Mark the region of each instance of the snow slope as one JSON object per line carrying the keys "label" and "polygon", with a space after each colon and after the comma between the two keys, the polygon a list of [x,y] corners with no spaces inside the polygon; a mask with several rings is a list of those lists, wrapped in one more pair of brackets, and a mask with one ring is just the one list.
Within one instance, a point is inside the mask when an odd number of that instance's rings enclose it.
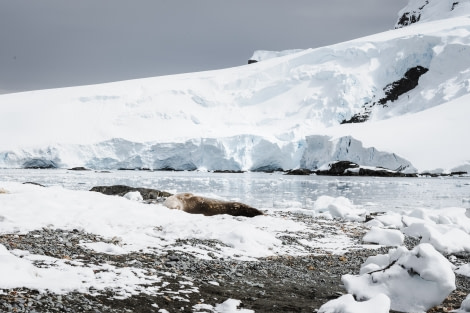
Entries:
{"label": "snow slope", "polygon": [[[470,163],[470,146],[465,144],[470,128],[464,117],[468,111],[470,88],[470,10],[467,1],[461,1],[450,14],[443,12],[442,2],[428,1],[420,22],[406,27],[318,49],[296,50],[277,53],[256,52],[254,57],[262,61],[253,64],[221,70],[118,82],[105,84],[0,95],[0,167],[21,167],[32,159],[46,160],[63,167],[85,165],[100,168],[132,167],[136,164],[151,168],[177,167],[181,169],[239,169],[250,170],[278,168],[286,169],[300,167],[305,159],[321,166],[339,155],[325,150],[320,156],[329,155],[330,160],[310,158],[309,136],[329,136],[333,146],[341,137],[351,136],[365,145],[355,156],[358,164],[393,168],[402,167],[419,171],[440,168],[448,170]],[[419,85],[391,102],[377,104],[386,94],[387,86],[401,79],[409,69],[418,66],[429,70],[419,78]],[[368,153],[372,147],[394,158],[393,152],[405,160],[397,166],[384,162],[380,157],[371,163]],[[341,124],[374,103],[368,122],[353,125]],[[419,1],[411,1],[406,10],[421,6]],[[143,147],[151,152],[142,154]]]}

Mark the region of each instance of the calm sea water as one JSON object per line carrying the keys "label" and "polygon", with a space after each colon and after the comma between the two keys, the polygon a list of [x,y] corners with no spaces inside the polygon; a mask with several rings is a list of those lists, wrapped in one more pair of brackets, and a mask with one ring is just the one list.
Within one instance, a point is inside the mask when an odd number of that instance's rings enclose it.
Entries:
{"label": "calm sea water", "polygon": [[69,189],[90,190],[93,186],[121,184],[137,187],[147,187],[176,193],[187,192],[243,202],[259,208],[277,208],[281,209],[298,208],[311,208],[315,200],[322,195],[348,197],[355,205],[360,205],[371,211],[396,211],[418,207],[432,209],[458,206],[470,208],[470,177],[418,178],[338,177],[316,176],[289,176],[278,173],[269,174],[259,173],[228,174],[197,172],[159,172],[137,171],[114,171],[110,173],[87,171],[82,172],[63,170],[12,170],[2,169],[0,173],[0,181],[35,182],[48,186],[62,186]]}

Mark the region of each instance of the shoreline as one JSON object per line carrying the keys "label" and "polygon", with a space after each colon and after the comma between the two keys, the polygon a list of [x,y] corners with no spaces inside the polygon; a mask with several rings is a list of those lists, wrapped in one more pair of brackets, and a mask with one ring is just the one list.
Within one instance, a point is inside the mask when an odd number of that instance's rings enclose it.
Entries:
{"label": "shoreline", "polygon": [[[215,312],[212,308],[228,299],[239,299],[243,308],[260,312],[315,312],[321,305],[346,293],[341,283],[341,276],[345,274],[358,274],[361,266],[368,256],[387,252],[388,248],[380,246],[371,249],[361,247],[360,241],[365,231],[359,224],[345,228],[342,221],[334,221],[330,228],[322,226],[324,220],[301,214],[283,213],[284,218],[301,220],[314,226],[325,227],[325,236],[341,230],[355,242],[345,253],[336,254],[325,251],[311,251],[302,255],[281,255],[244,260],[218,256],[214,253],[208,253],[209,258],[200,258],[184,250],[185,245],[196,247],[208,247],[216,251],[222,242],[198,240],[180,240],[163,251],[146,251],[115,255],[96,252],[83,246],[84,242],[103,242],[111,244],[119,243],[115,238],[108,239],[78,230],[44,229],[21,234],[0,234],[0,243],[16,255],[24,255],[26,250],[33,255],[43,255],[72,264],[79,262],[90,267],[104,264],[118,268],[134,268],[159,277],[159,281],[146,286],[136,294],[123,296],[113,289],[95,290],[91,288],[86,292],[70,292],[61,294],[24,288],[0,289],[0,309],[21,312],[125,312],[129,309],[133,312],[175,312]],[[448,312],[450,308],[457,309],[470,291],[470,277],[456,275],[457,288],[443,304],[427,312]],[[465,253],[450,259],[462,263],[470,263],[470,253]],[[417,240],[407,237],[404,244],[410,248],[417,244]],[[292,244],[295,239],[283,238],[283,244]],[[39,267],[51,266],[36,260],[35,265]],[[159,289],[156,293],[145,291],[153,288]]]}

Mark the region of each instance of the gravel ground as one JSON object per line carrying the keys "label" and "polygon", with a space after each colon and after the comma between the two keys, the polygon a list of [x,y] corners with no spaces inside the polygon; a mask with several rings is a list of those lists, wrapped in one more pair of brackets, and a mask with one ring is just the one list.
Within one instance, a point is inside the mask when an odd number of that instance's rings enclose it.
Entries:
{"label": "gravel ground", "polygon": [[[75,292],[60,295],[22,288],[8,289],[0,289],[0,312],[158,312],[162,309],[172,312],[215,312],[210,307],[223,302],[229,298],[241,300],[243,307],[258,312],[314,312],[323,304],[342,295],[345,291],[341,284],[341,275],[346,274],[357,274],[361,265],[368,256],[386,252],[387,248],[373,249],[359,249],[354,247],[342,256],[312,250],[310,254],[295,257],[289,256],[278,256],[258,259],[257,261],[244,261],[214,256],[212,260],[201,259],[177,249],[177,245],[210,246],[221,246],[220,242],[213,241],[185,240],[177,243],[173,249],[153,254],[140,252],[123,255],[111,255],[98,253],[80,246],[81,242],[97,242],[118,243],[117,239],[108,239],[76,230],[43,229],[23,234],[10,234],[0,235],[0,243],[10,250],[16,249],[28,251],[33,254],[44,255],[71,262],[76,260],[89,265],[109,264],[115,267],[131,267],[156,272],[161,279],[154,287],[158,287],[158,294],[142,292],[126,298],[116,299],[116,291],[111,289],[101,291],[89,290],[93,295]],[[428,312],[448,312],[452,309],[457,309],[470,290],[470,278],[456,275],[457,288],[441,306],[432,309]],[[322,223],[322,221],[303,215],[282,213],[294,219],[301,219],[307,223]],[[470,262],[470,254],[461,254],[449,258],[457,265]],[[355,228],[348,235],[358,242],[364,233]],[[406,245],[410,248],[417,244],[416,240],[407,238]],[[285,237],[286,245],[293,237]],[[195,305],[209,303],[208,307]],[[37,266],[44,266],[38,262]]]}

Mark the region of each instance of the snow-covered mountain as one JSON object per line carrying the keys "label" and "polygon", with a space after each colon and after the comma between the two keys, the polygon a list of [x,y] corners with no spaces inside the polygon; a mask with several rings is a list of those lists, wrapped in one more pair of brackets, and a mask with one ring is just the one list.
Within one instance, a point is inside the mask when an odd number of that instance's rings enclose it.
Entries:
{"label": "snow-covered mountain", "polygon": [[85,166],[96,168],[124,168],[236,170],[266,170],[305,167],[314,169],[334,160],[349,160],[360,164],[408,171],[443,170],[470,170],[470,147],[468,143],[470,107],[470,1],[412,0],[398,15],[397,29],[322,48],[276,52],[257,51],[251,59],[259,62],[235,68],[94,85],[0,95],[0,167],[22,167],[40,162],[60,167]]}

